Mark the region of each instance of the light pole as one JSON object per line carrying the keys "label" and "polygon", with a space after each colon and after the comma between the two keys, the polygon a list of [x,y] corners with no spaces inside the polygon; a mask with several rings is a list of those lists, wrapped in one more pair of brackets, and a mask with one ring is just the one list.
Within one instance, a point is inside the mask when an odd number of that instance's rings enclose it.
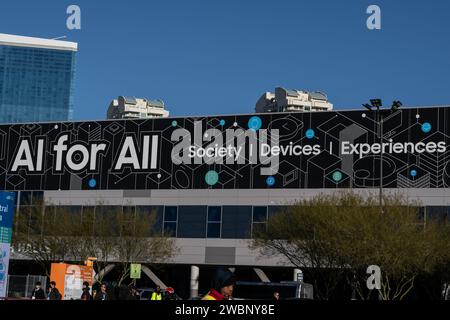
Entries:
{"label": "light pole", "polygon": [[392,105],[390,110],[385,110],[381,109],[382,105],[381,99],[370,99],[370,104],[363,104],[363,106],[371,112],[375,112],[375,116],[377,127],[378,134],[380,139],[380,165],[379,172],[380,170],[379,185],[379,203],[380,213],[383,213],[383,153],[384,155],[383,148],[383,124],[384,122],[383,111],[387,111],[391,113],[399,109],[403,104],[399,101],[393,101]]}

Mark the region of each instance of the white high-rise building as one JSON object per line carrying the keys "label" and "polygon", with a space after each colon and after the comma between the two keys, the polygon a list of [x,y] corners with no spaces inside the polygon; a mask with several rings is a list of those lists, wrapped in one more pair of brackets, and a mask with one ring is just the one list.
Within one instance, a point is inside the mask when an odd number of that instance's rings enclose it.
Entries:
{"label": "white high-rise building", "polygon": [[333,109],[333,105],[328,100],[327,96],[321,92],[310,92],[299,90],[291,90],[280,87],[275,88],[275,93],[269,92],[264,93],[259,99],[256,104],[256,113],[279,112],[300,112],[323,111],[330,111]]}
{"label": "white high-rise building", "polygon": [[165,110],[165,106],[163,101],[159,100],[151,100],[144,98],[140,98],[119,96],[118,98],[113,100],[110,104],[107,113],[107,119],[139,119],[152,118],[169,117],[169,111]]}

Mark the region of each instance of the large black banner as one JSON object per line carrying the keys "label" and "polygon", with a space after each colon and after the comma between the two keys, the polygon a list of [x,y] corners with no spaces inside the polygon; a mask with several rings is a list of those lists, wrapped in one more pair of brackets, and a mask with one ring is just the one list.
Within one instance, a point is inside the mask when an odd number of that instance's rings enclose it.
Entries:
{"label": "large black banner", "polygon": [[22,124],[0,126],[0,189],[8,190],[151,189],[208,189],[307,188],[360,188],[377,187],[380,183],[389,188],[446,188],[450,186],[450,153],[449,149],[450,107],[404,109],[382,112],[382,127],[373,111],[348,111],[305,113],[285,113],[187,118]]}

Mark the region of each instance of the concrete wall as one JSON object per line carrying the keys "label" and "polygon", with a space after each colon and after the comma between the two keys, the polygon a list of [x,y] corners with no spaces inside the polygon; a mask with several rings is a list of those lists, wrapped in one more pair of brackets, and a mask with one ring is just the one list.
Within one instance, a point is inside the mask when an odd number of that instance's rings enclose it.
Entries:
{"label": "concrete wall", "polygon": [[[204,190],[113,190],[101,191],[93,190],[71,191],[45,191],[44,196],[46,201],[51,204],[70,205],[94,205],[98,204],[111,205],[225,205],[287,205],[301,199],[308,199],[317,195],[349,191],[345,189],[265,189],[243,190],[220,190],[206,189]],[[428,205],[443,206],[450,205],[450,188],[443,188],[439,189],[383,189],[383,194],[393,194],[400,193],[412,201],[418,201],[424,206]],[[378,189],[353,189],[353,192],[363,195],[378,195]]]}

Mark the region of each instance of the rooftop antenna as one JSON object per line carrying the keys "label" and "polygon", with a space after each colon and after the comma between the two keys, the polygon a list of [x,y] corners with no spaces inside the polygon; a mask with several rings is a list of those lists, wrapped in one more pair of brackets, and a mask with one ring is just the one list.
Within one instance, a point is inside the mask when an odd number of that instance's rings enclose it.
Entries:
{"label": "rooftop antenna", "polygon": [[52,38],[52,40],[55,40],[64,39],[68,37],[64,35],[65,36],[55,37],[57,38]]}

